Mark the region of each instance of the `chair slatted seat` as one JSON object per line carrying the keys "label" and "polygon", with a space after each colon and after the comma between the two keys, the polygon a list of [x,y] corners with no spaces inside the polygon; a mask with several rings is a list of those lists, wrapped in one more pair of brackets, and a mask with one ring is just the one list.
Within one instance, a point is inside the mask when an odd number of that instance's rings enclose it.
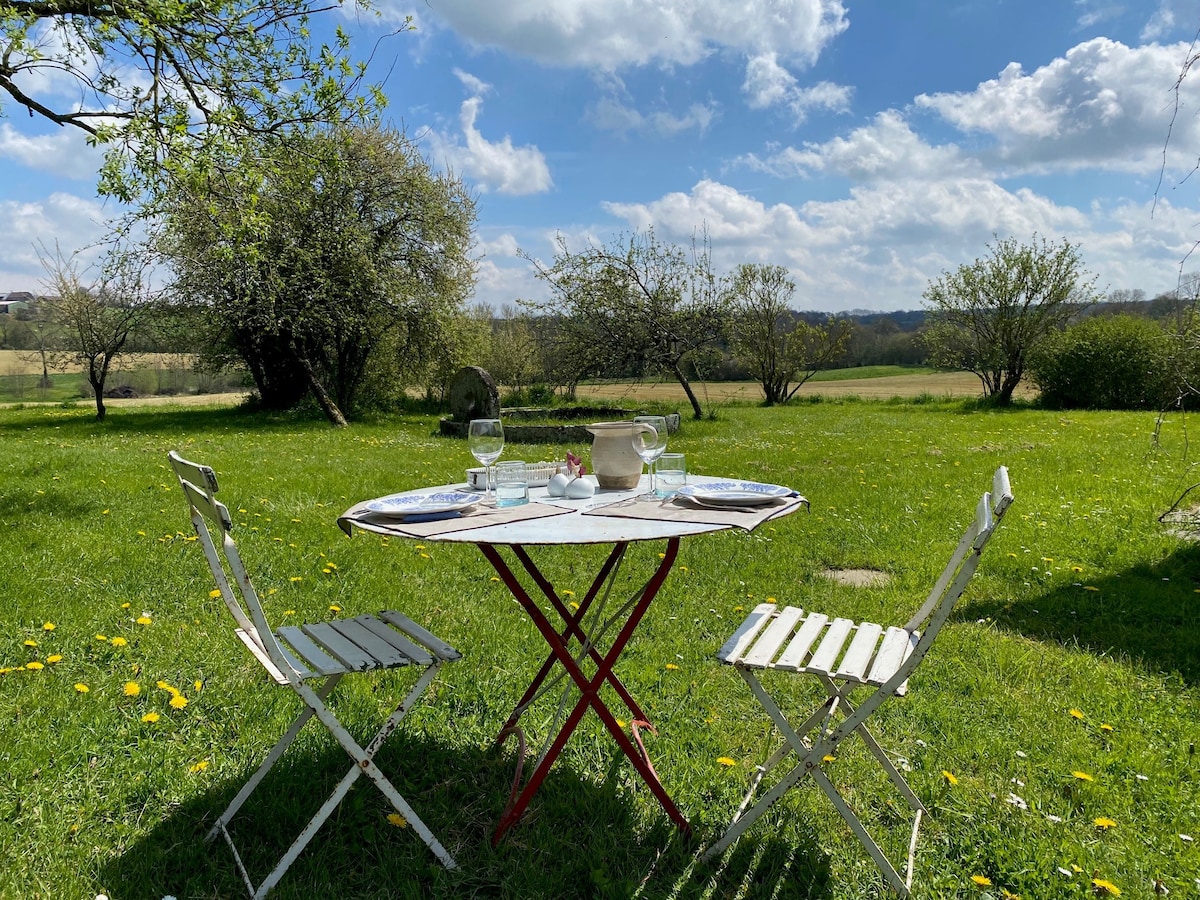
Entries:
{"label": "chair slatted seat", "polygon": [[[761,603],[752,610],[716,654],[718,661],[735,667],[786,741],[752,776],[750,787],[724,835],[705,853],[707,859],[721,853],[792,787],[810,775],[828,797],[882,872],[890,888],[904,898],[911,892],[915,851],[922,817],[927,810],[866,726],[867,719],[889,698],[905,694],[911,673],[924,658],[976,570],[982,552],[1013,499],[1007,469],[1001,466],[994,474],[991,487],[976,505],[974,518],[920,609],[902,626],[853,621],[795,607]],[[905,877],[901,877],[824,770],[849,735],[858,734],[914,814]],[[799,725],[793,725],[756,673],[772,672],[815,676],[827,696]],[[794,753],[797,761],[753,806],[749,805],[769,772]],[[871,691],[860,704],[851,703],[850,694],[857,688]]]}
{"label": "chair slatted seat", "polygon": [[[391,609],[372,615],[271,629],[231,534],[233,523],[226,506],[215,497],[219,485],[211,467],[189,461],[172,451],[168,457],[190,507],[190,517],[219,592],[236,625],[235,634],[278,686],[290,687],[304,705],[297,718],[212,827],[206,839],[222,835],[232,851],[238,869],[253,899],[263,898],[278,882],[361,775],[369,778],[447,869],[456,867],[454,859],[373,761],[379,748],[433,681],[442,666],[461,657],[457,650],[402,613]],[[353,764],[273,869],[257,886],[252,881],[227,825],[310,719],[315,719],[325,726],[350,758]],[[370,741],[361,746],[330,710],[326,701],[343,676],[405,667],[419,670],[415,683]],[[320,681],[315,690],[309,681]]]}

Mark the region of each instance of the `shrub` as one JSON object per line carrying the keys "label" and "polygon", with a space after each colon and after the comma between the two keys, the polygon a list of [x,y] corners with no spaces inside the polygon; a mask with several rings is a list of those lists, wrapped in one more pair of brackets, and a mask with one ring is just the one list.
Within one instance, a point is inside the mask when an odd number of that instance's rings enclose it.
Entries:
{"label": "shrub", "polygon": [[1171,337],[1151,320],[1123,315],[1089,319],[1049,336],[1034,349],[1030,361],[1030,375],[1040,391],[1043,405],[1055,408],[1108,409],[1163,409],[1177,397],[1177,380],[1172,360],[1174,343]]}

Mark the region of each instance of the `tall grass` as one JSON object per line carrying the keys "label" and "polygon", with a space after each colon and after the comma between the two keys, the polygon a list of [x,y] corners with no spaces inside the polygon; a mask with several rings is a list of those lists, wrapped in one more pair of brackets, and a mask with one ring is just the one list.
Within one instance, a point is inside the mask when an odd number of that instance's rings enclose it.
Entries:
{"label": "tall grass", "polygon": [[[727,406],[716,421],[686,421],[670,447],[687,452],[691,470],[791,484],[812,499],[812,510],[756,530],[691,538],[618,669],[659,730],[646,741],[664,783],[697,830],[695,843],[681,838],[590,716],[576,734],[523,821],[494,849],[489,841],[517,761],[513,747],[494,748],[493,737],[543,657],[542,641],[474,548],[339,533],[334,518],[359,498],[459,479],[472,461],[463,443],[438,436],[433,416],[394,417],[335,432],[319,421],[214,409],[114,409],[101,426],[83,409],[0,410],[0,543],[8,576],[0,624],[0,897],[237,897],[243,891],[230,854],[201,837],[294,715],[296,702],[270,685],[236,640],[210,585],[164,456],[171,447],[216,467],[237,522],[239,542],[276,623],[397,606],[464,650],[378,759],[461,864],[447,873],[413,835],[390,825],[380,796],[363,781],[298,860],[273,897],[879,897],[882,879],[820,791],[796,790],[744,836],[719,865],[698,864],[698,851],[722,831],[752,771],[778,739],[740,680],[711,657],[749,606],[767,597],[856,619],[903,620],[921,602],[998,463],[1009,465],[1017,498],[957,613],[903,700],[879,716],[876,733],[932,811],[917,852],[917,896],[1090,897],[1097,892],[1152,897],[1157,883],[1179,897],[1200,892],[1196,758],[1200,656],[1200,553],[1159,528],[1155,518],[1186,485],[1184,423],[1168,420],[1156,445],[1152,415],[975,410],[925,397],[920,405],[831,402],[773,409]],[[310,726],[235,824],[255,875],[263,875],[350,763],[329,737]],[[873,762],[850,750],[832,772],[894,857],[906,848]],[[341,693],[340,717],[364,736],[412,677],[402,672],[359,681]],[[602,549],[545,549],[537,558],[559,590],[585,591]],[[852,588],[822,576],[825,569],[865,567],[891,574],[887,587]],[[552,710],[525,717],[535,745],[544,736]],[[659,546],[637,546],[628,571],[654,563]],[[567,447],[522,446],[524,459],[560,457]],[[790,687],[797,709],[818,698]]]}

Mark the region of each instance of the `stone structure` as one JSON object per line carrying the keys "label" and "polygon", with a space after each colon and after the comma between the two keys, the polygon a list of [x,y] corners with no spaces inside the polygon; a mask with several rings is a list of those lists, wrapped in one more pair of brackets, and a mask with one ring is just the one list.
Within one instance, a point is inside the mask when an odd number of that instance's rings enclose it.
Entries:
{"label": "stone structure", "polygon": [[454,422],[465,423],[478,418],[499,418],[501,409],[498,388],[495,381],[487,371],[477,366],[467,366],[462,368],[453,376],[448,389],[448,398],[451,418]]}

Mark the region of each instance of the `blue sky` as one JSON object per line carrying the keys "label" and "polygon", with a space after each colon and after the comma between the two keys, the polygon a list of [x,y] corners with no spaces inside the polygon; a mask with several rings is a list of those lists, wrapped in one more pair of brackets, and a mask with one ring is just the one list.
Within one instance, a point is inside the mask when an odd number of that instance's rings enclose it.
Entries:
{"label": "blue sky", "polygon": [[[1173,87],[1200,26],[1200,0],[873,0],[427,0],[377,0],[378,17],[349,10],[324,15],[323,28],[342,22],[362,55],[409,14],[417,30],[383,38],[370,74],[384,83],[391,123],[408,131],[435,165],[457,171],[478,196],[478,300],[498,307],[542,292],[518,250],[549,261],[557,233],[575,248],[652,226],[660,238],[686,244],[706,229],[720,271],[749,261],[785,265],[797,283],[796,307],[826,311],[916,309],[929,280],[985,253],[995,237],[1067,239],[1077,244],[1100,289],[1142,289],[1149,296],[1175,288],[1181,271],[1200,270],[1200,254],[1187,258],[1200,233],[1200,176],[1184,180],[1200,154],[1200,72],[1185,82],[1155,206],[1175,97]],[[89,245],[113,211],[94,195],[97,154],[77,135],[20,114],[9,104],[0,120],[0,290],[38,290],[43,275],[33,248],[38,241],[72,250]],[[65,87],[48,78],[39,86],[51,96]]]}

